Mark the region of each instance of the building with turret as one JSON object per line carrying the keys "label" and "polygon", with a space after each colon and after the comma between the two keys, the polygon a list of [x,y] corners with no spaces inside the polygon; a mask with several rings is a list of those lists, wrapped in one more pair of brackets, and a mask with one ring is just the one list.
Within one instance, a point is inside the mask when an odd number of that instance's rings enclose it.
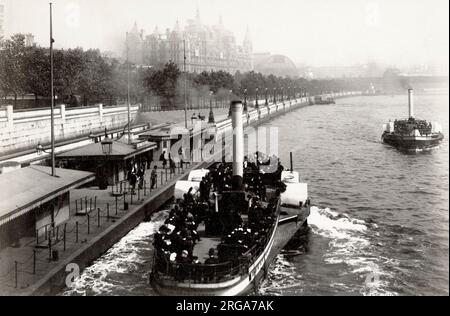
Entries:
{"label": "building with turret", "polygon": [[182,28],[178,20],[172,29],[160,30],[157,26],[151,34],[144,34],[144,30],[140,30],[136,23],[127,36],[127,49],[130,62],[143,66],[159,67],[171,61],[177,64],[180,69],[184,70],[184,59],[186,56],[186,71],[199,73],[203,71],[224,71],[232,73],[239,71],[244,72],[253,70],[253,48],[248,28],[243,44],[238,44],[233,33],[224,27],[221,16],[217,25],[210,26],[202,23],[198,9],[195,17],[187,21],[186,26]]}

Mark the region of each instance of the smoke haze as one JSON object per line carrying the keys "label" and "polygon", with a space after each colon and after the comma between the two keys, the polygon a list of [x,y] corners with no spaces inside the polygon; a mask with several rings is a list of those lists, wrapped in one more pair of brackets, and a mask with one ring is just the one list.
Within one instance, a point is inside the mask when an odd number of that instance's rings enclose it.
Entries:
{"label": "smoke haze", "polygon": [[[247,25],[251,32],[255,52],[268,52],[285,54],[298,63],[316,66],[343,66],[371,62],[402,66],[427,63],[448,69],[449,44],[448,39],[448,0],[343,0],[339,1],[323,0],[172,0],[54,0],[54,34],[56,47],[68,47],[99,48],[106,51],[122,52],[125,33],[136,22],[148,35],[158,24],[160,32],[173,27],[177,19],[184,26],[186,19],[195,17],[195,10],[199,8],[202,21],[206,24],[217,24],[221,15],[225,27],[233,31],[239,41],[243,40]],[[34,34],[39,45],[48,46],[48,0],[2,0],[7,6],[6,22],[7,34],[29,32]]]}

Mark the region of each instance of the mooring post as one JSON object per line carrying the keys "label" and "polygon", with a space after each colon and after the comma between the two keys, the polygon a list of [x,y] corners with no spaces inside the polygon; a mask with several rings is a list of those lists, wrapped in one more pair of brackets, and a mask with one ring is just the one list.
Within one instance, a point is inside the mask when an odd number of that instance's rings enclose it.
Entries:
{"label": "mooring post", "polygon": [[33,275],[36,274],[36,249],[33,249]]}
{"label": "mooring post", "polygon": [[90,233],[90,218],[89,213],[87,213],[87,217],[88,231],[88,236]]}
{"label": "mooring post", "polygon": [[76,226],[75,230],[76,228],[76,243],[80,242],[79,241],[79,223],[78,220],[75,224]]}
{"label": "mooring post", "polygon": [[110,218],[110,207],[108,202],[107,204],[107,222],[109,222]]}
{"label": "mooring post", "polygon": [[63,251],[66,251],[66,231],[67,223],[64,224],[63,239]]}

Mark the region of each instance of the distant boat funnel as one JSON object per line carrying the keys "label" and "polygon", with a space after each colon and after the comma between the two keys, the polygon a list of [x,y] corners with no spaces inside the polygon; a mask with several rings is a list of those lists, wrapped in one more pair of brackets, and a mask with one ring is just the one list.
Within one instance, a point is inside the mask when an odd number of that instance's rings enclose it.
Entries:
{"label": "distant boat funnel", "polygon": [[413,89],[409,89],[408,91],[408,95],[409,113],[409,118],[414,118],[414,93]]}
{"label": "distant boat funnel", "polygon": [[244,146],[243,123],[243,106],[241,101],[232,101],[231,103],[233,136],[233,177],[232,182],[233,190],[243,190],[243,177],[244,169],[243,171],[244,155]]}

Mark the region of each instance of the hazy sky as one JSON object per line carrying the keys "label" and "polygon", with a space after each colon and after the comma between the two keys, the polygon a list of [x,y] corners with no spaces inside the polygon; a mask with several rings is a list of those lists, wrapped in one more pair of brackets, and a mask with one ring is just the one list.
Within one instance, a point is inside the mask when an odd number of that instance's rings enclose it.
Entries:
{"label": "hazy sky", "polygon": [[[234,32],[240,42],[243,38],[247,25],[251,31],[255,52],[268,52],[286,54],[298,63],[319,66],[350,65],[372,61],[385,64],[405,66],[409,64],[436,63],[448,67],[449,43],[449,0],[238,0],[54,0],[54,35],[57,47],[70,47],[99,48],[103,50],[119,50],[126,32],[135,22],[149,34],[157,24],[160,30],[173,27],[177,19],[182,23],[195,16],[196,7],[200,9],[202,21],[208,24],[217,23],[221,14],[225,26]],[[37,43],[48,46],[48,0],[0,0],[7,3],[8,33],[29,32],[35,34]]]}

